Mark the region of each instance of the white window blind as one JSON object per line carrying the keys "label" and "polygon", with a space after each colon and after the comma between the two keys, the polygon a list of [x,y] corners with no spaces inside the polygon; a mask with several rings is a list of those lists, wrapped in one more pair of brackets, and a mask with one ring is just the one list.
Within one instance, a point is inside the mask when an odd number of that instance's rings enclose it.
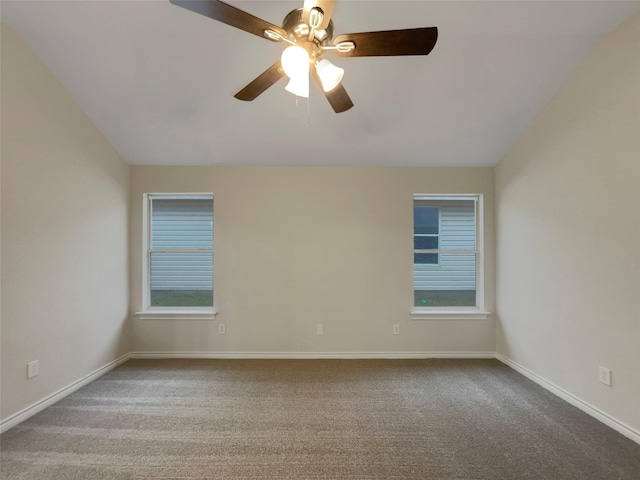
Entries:
{"label": "white window blind", "polygon": [[213,305],[213,196],[173,195],[150,195],[150,233],[148,254],[149,274],[149,298],[151,307],[209,307]]}
{"label": "white window blind", "polygon": [[414,305],[418,307],[477,307],[477,284],[478,262],[477,239],[477,196],[439,196],[415,195],[414,200]]}

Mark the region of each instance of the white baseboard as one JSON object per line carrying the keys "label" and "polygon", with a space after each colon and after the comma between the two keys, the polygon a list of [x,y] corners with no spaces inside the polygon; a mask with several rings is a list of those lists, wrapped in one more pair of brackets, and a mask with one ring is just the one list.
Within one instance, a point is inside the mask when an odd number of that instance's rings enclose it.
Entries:
{"label": "white baseboard", "polygon": [[548,381],[532,371],[510,359],[496,352],[495,358],[559,397],[613,429],[640,445],[640,432],[628,425],[586,402],[578,397],[558,386]]}
{"label": "white baseboard", "polygon": [[495,358],[494,352],[131,352],[131,359],[169,359],[173,358],[192,359],[415,359],[442,358],[491,359]]}
{"label": "white baseboard", "polygon": [[0,433],[3,433],[21,422],[34,415],[67,396],[125,362],[130,358],[130,352],[92,372],[80,379],[55,392],[10,416],[0,422]]}

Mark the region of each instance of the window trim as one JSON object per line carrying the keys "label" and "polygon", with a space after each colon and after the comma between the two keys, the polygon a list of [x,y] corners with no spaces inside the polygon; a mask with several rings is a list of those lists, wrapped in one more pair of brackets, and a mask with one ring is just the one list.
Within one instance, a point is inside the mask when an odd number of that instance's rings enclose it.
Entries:
{"label": "window trim", "polygon": [[[413,320],[486,320],[491,314],[485,310],[484,267],[484,205],[483,194],[421,194],[417,193],[412,195],[412,212],[415,200],[442,200],[446,201],[455,200],[463,200],[467,201],[473,199],[475,204],[474,214],[475,226],[476,282],[476,305],[472,307],[426,307],[413,305],[410,311]],[[461,251],[443,250],[437,249],[434,253],[474,253],[471,251]],[[415,265],[412,261],[412,279],[414,274]],[[414,287],[412,291],[412,300],[415,295],[415,286],[413,280]],[[414,226],[412,226],[412,241],[414,233]],[[439,215],[439,222],[443,216]]]}
{"label": "window trim", "polygon": [[142,311],[134,313],[136,318],[142,320],[215,320],[218,312],[214,309],[204,310],[200,309],[196,311],[196,307],[183,307],[186,308],[193,308],[193,310],[185,311],[177,308],[169,309],[159,309],[157,306],[156,309]]}
{"label": "window trim", "polygon": [[[152,250],[152,241],[151,237],[152,227],[152,200],[154,196],[162,196],[169,199],[196,199],[204,196],[213,198],[213,192],[165,193],[159,192],[155,193],[143,193],[142,248],[142,310],[134,314],[136,318],[144,320],[164,320],[168,319],[181,320],[214,320],[218,312],[215,307],[215,295],[213,307],[188,307],[184,306],[178,307],[154,307],[150,305],[150,281],[151,273],[150,257]],[[215,255],[214,248],[211,255]],[[215,228],[213,234],[215,237]]]}

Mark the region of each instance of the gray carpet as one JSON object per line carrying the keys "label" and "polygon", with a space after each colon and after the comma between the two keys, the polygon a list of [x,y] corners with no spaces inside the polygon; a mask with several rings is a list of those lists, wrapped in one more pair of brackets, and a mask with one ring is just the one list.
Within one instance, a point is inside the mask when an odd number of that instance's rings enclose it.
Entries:
{"label": "gray carpet", "polygon": [[595,420],[495,360],[132,360],[1,435],[1,479],[8,479],[226,479],[491,479],[551,479],[640,479],[640,446]]}

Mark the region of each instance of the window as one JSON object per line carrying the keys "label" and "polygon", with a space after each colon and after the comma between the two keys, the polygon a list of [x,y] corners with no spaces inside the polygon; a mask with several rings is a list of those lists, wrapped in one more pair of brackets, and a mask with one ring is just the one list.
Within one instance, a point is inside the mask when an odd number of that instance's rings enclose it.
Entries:
{"label": "window", "polygon": [[482,296],[480,286],[480,252],[478,248],[478,228],[481,197],[477,195],[449,196],[437,195],[414,195],[413,209],[414,213],[414,307],[424,310],[445,309],[453,307],[457,310],[476,309],[482,308]]}
{"label": "window", "polygon": [[168,195],[154,194],[147,196],[147,218],[146,285],[146,308],[213,308],[213,195],[175,194]]}

